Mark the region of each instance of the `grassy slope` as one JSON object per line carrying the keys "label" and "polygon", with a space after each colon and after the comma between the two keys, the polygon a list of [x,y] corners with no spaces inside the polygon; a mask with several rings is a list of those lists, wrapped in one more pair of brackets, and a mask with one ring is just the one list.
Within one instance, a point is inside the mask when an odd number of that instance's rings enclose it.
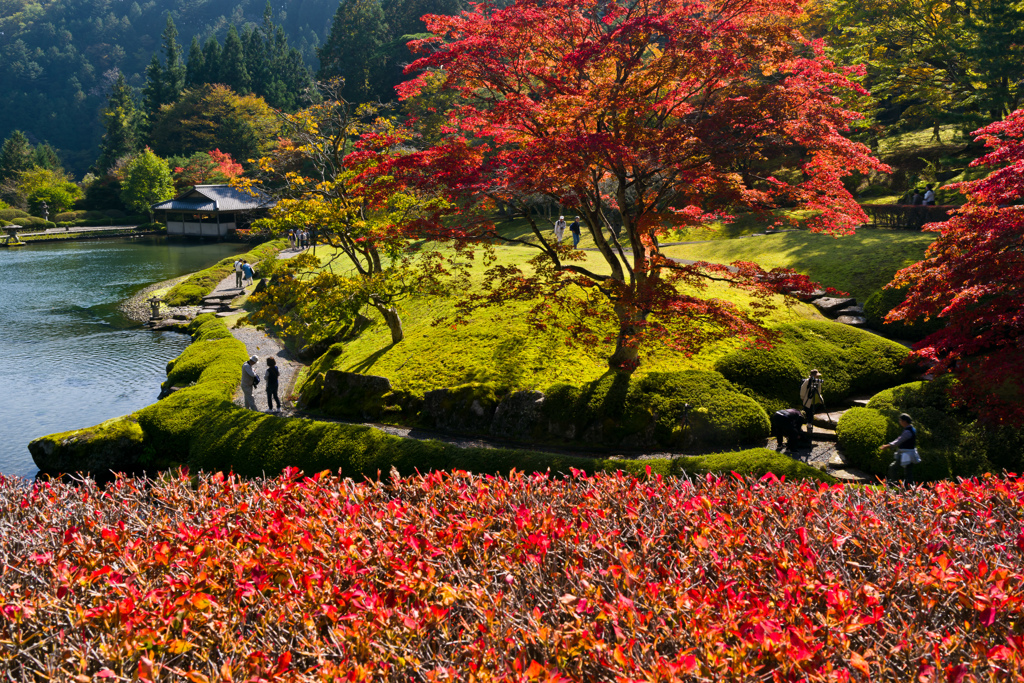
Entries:
{"label": "grassy slope", "polygon": [[[755,233],[762,233],[775,219],[768,216],[750,213],[737,214],[731,223],[713,222],[704,227],[673,230],[659,239],[664,243],[682,241],[726,240]],[[514,220],[499,221],[497,225],[500,234],[509,238],[522,239],[536,244],[536,239],[527,221],[521,217]],[[535,221],[539,229],[549,237],[553,234],[553,222],[558,216],[553,215],[549,218],[545,216],[535,216]],[[779,210],[770,215],[786,219],[794,218],[799,219],[810,213],[805,211]],[[596,243],[584,227],[581,231],[580,248],[594,247]],[[571,245],[571,235],[566,228],[564,241]],[[566,215],[567,226],[573,221],[573,215]]]}
{"label": "grassy slope", "polygon": [[792,232],[775,235],[693,245],[682,245],[665,248],[666,253],[672,257],[715,262],[753,261],[766,268],[789,267],[807,275],[826,286],[831,286],[856,296],[860,302],[889,282],[896,271],[923,258],[924,250],[936,237],[930,233],[908,233],[863,229],[855,235],[839,237],[803,232]]}
{"label": "grassy slope", "polygon": [[[587,350],[567,344],[564,332],[558,330],[538,331],[527,326],[521,318],[527,304],[509,304],[497,309],[480,310],[466,325],[455,328],[433,324],[435,319],[451,312],[455,298],[414,298],[403,304],[403,323],[407,338],[400,344],[391,347],[389,332],[373,311],[369,316],[378,322],[349,343],[332,364],[334,369],[385,376],[391,380],[394,387],[420,394],[434,388],[457,385],[473,381],[492,381],[508,387],[543,389],[557,382],[579,385],[602,376],[607,368],[606,361],[613,347],[612,341]],[[692,358],[667,349],[656,350],[645,357],[640,373],[710,367],[715,359],[736,347],[734,342],[717,345]],[[791,308],[782,306],[771,315],[770,322],[776,324],[820,316],[810,307],[798,304]],[[507,247],[500,250],[502,264],[522,263],[535,253],[531,248]],[[708,294],[742,304],[749,299],[741,293],[717,284],[708,289]],[[473,272],[474,281],[482,277],[482,268],[478,262]],[[596,263],[599,257],[588,253],[589,262]]]}

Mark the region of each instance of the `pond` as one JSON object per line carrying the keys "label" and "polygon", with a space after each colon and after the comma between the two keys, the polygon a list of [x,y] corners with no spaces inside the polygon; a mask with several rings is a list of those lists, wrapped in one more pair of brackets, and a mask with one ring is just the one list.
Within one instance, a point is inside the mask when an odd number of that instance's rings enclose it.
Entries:
{"label": "pond", "polygon": [[32,477],[37,470],[26,447],[30,440],[46,434],[86,427],[136,410],[155,401],[165,374],[165,365],[190,343],[188,335],[170,332],[155,333],[125,318],[118,310],[119,303],[150,284],[199,270],[246,248],[238,243],[190,242],[154,237],[148,238],[38,244],[16,249],[0,249],[0,474]]}

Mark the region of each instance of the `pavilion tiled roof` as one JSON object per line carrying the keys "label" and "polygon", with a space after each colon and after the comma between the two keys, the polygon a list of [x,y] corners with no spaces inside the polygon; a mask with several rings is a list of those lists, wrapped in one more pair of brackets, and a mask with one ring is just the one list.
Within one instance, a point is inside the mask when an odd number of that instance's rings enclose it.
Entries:
{"label": "pavilion tiled roof", "polygon": [[173,199],[152,205],[152,210],[175,211],[189,211],[230,212],[274,207],[277,201],[268,195],[261,193],[255,196],[227,185],[197,185]]}

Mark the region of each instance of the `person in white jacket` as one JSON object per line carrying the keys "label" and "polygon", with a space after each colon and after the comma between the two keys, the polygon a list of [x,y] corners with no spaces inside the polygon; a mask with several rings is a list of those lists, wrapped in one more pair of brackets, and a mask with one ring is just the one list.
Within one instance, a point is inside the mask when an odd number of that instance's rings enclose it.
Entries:
{"label": "person in white jacket", "polygon": [[254,367],[258,362],[258,358],[254,355],[242,365],[242,371],[241,388],[244,398],[245,408],[253,410],[258,410],[253,396],[253,390],[259,381],[255,371]]}
{"label": "person in white jacket", "polygon": [[564,216],[559,216],[558,220],[554,223],[554,234],[556,241],[559,245],[563,238],[566,227],[566,222]]}
{"label": "person in white jacket", "polygon": [[820,391],[818,390],[821,380],[819,370],[813,369],[802,383],[800,389],[800,398],[805,414],[805,420],[808,427],[808,433],[813,432],[813,420],[817,405],[820,405]]}

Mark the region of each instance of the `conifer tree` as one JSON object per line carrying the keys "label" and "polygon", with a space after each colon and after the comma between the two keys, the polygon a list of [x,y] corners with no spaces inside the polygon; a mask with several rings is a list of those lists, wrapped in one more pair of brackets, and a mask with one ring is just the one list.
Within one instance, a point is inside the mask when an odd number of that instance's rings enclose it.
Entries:
{"label": "conifer tree", "polygon": [[49,144],[44,142],[35,147],[33,157],[33,164],[38,167],[51,171],[60,171],[62,168],[62,164],[56,149]]}
{"label": "conifer tree", "polygon": [[221,72],[222,70],[222,51],[220,43],[215,36],[211,35],[204,45],[203,50],[204,66],[205,66],[203,83],[218,83],[222,82]]}
{"label": "conifer tree", "polygon": [[166,100],[162,103],[170,103],[176,101],[185,85],[186,75],[186,68],[182,60],[182,52],[177,40],[178,33],[172,18],[168,13],[165,30],[162,34],[165,63],[163,73]]}
{"label": "conifer tree", "polygon": [[186,87],[192,87],[207,82],[206,77],[206,66],[203,51],[197,36],[193,36],[190,46],[188,59],[186,65],[186,77],[185,81]]}
{"label": "conifer tree", "polygon": [[142,116],[136,104],[135,93],[127,81],[123,73],[119,73],[108,101],[107,107],[102,111],[102,120],[105,131],[101,145],[101,153],[96,165],[100,174],[104,173],[120,158],[138,151]]}
{"label": "conifer tree", "polygon": [[250,90],[250,77],[246,66],[245,49],[234,25],[230,25],[224,45],[221,67],[221,80],[238,94],[248,94]]}
{"label": "conifer tree", "polygon": [[163,69],[158,56],[155,52],[146,70],[146,85],[143,91],[144,105],[149,118],[153,118],[163,104],[167,102]]}
{"label": "conifer tree", "polygon": [[9,180],[15,178],[22,172],[32,168],[34,160],[34,151],[28,139],[22,131],[16,129],[4,142],[0,150],[0,181]]}
{"label": "conifer tree", "polygon": [[328,39],[318,51],[321,67],[317,75],[318,81],[328,81],[335,78],[343,78],[345,82],[342,95],[345,100],[357,103],[380,99],[392,99],[393,93],[383,92],[381,75],[385,64],[384,46],[388,38],[388,30],[380,0],[342,0],[335,15]]}

